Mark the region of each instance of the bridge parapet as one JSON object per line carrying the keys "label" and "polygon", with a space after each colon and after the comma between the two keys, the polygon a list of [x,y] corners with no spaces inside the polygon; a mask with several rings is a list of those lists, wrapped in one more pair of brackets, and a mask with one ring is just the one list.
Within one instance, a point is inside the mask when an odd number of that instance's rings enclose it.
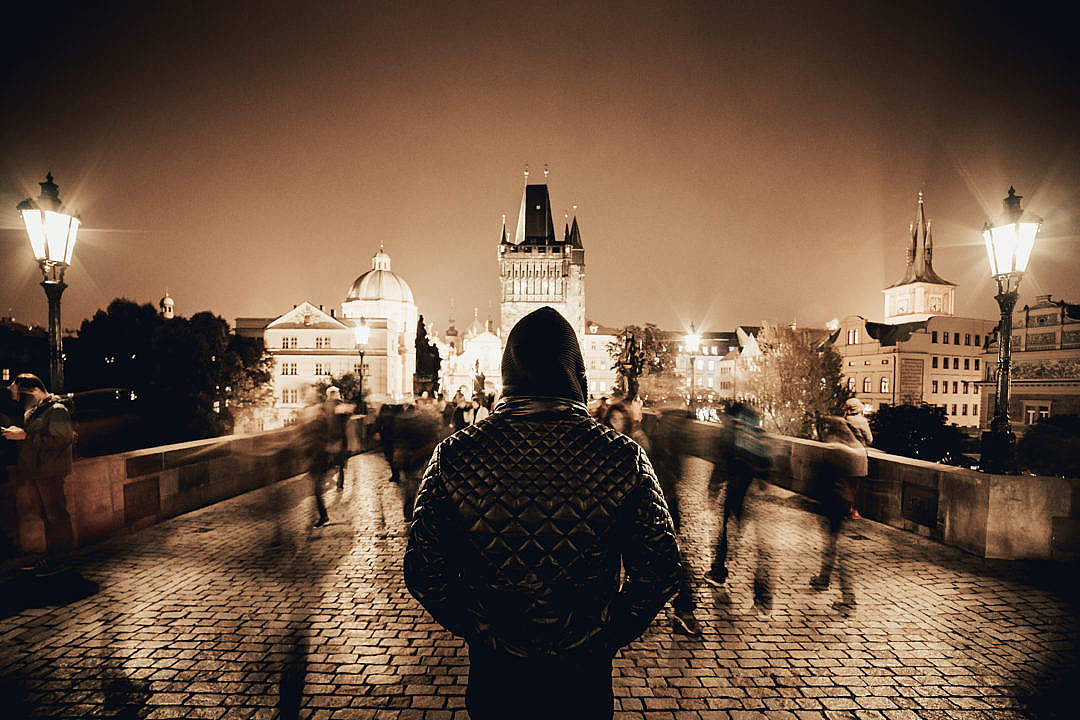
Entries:
{"label": "bridge parapet", "polygon": [[[76,461],[65,483],[65,495],[78,546],[151,525],[161,521],[209,505],[307,471],[304,459],[297,450],[296,429],[288,428],[245,435],[234,435],[138,450]],[[0,486],[0,503],[6,509],[0,517],[0,528],[10,544],[26,551],[45,551],[43,524],[28,489],[9,473],[12,480]],[[348,426],[350,452],[360,452],[371,447],[364,416],[354,416]]]}

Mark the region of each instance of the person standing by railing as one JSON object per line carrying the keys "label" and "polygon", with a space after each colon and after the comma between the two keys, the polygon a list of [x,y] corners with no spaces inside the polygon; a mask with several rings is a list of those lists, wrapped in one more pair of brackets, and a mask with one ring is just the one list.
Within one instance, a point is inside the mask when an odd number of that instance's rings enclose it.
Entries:
{"label": "person standing by railing", "polygon": [[64,482],[72,468],[72,450],[74,435],[69,411],[57,396],[50,394],[40,378],[32,374],[18,374],[9,387],[12,397],[21,403],[24,413],[24,427],[8,426],[1,429],[4,439],[20,442],[15,477],[29,487],[44,524],[47,555],[35,561],[34,570],[49,570],[59,557],[67,554],[74,546],[74,533],[64,494]]}

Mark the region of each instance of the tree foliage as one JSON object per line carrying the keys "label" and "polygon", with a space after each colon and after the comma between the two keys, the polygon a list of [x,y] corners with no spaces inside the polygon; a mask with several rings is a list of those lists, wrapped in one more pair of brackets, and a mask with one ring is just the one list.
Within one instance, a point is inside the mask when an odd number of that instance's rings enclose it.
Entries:
{"label": "tree foliage", "polygon": [[883,406],[868,418],[874,438],[873,447],[888,453],[934,462],[965,465],[963,454],[965,435],[960,428],[949,424],[944,408],[936,405],[911,405]]}
{"label": "tree foliage", "polygon": [[661,330],[651,323],[643,327],[632,325],[622,328],[614,341],[610,342],[607,349],[613,362],[612,366],[617,376],[614,394],[631,399],[638,395],[659,395],[671,382],[673,377],[674,357]]}
{"label": "tree foliage", "polygon": [[824,416],[841,414],[844,403],[850,394],[841,381],[842,358],[829,344],[820,342],[809,333],[778,325],[766,323],[756,338],[760,354],[741,358],[737,367],[738,395],[761,411],[764,423],[770,429],[782,434],[800,437],[813,437],[818,419]]}
{"label": "tree foliage", "polygon": [[271,376],[271,360],[260,339],[247,338],[232,333],[226,320],[207,311],[188,317],[163,318],[151,304],[140,304],[124,299],[116,299],[81,325],[74,356],[68,363],[69,390],[81,391],[104,388],[134,389],[138,398],[138,410],[146,422],[146,442],[158,444],[210,437],[233,432],[237,413],[271,402],[269,383]]}
{"label": "tree foliage", "polygon": [[350,372],[340,376],[317,382],[315,386],[321,395],[325,395],[326,389],[332,385],[338,387],[341,392],[341,398],[343,402],[360,405],[363,398],[369,394],[369,388],[363,388],[363,397],[361,395],[362,378],[356,373]]}
{"label": "tree foliage", "polygon": [[1039,475],[1058,476],[1073,478],[1080,478],[1080,415],[1062,415],[1046,418],[1029,428],[1017,443],[1017,460],[1021,468]]}

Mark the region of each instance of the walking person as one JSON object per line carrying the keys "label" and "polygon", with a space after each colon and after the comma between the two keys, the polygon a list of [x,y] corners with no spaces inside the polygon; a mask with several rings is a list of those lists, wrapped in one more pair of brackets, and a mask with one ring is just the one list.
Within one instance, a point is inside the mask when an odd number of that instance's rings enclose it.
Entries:
{"label": "walking person", "polygon": [[769,554],[760,522],[755,524],[747,511],[746,499],[756,476],[765,472],[771,464],[759,425],[760,417],[753,409],[737,400],[728,407],[723,428],[718,437],[718,444],[713,453],[714,464],[708,487],[709,496],[714,502],[718,499],[720,484],[726,484],[722,509],[721,526],[710,570],[705,573],[705,581],[715,587],[724,587],[729,574],[728,563],[730,547],[729,538],[729,526],[732,519],[737,522],[740,534],[745,534],[752,529],[755,556],[753,590],[754,608],[761,614],[770,614],[772,606],[772,592]]}
{"label": "walking person", "polygon": [[401,478],[398,487],[402,501],[403,515],[406,522],[412,522],[414,504],[421,477],[441,437],[439,418],[434,412],[410,403],[396,419],[392,465]]}
{"label": "walking person", "polygon": [[[873,435],[868,421],[863,412],[862,402],[855,398],[850,398],[845,402],[844,413],[844,419],[855,438],[863,447],[869,447],[873,441]],[[860,496],[860,490],[863,476],[852,477],[852,501],[847,515],[848,519],[857,519],[861,518],[857,508]]]}
{"label": "walking person", "polygon": [[822,419],[821,436],[826,445],[823,457],[815,482],[815,492],[827,530],[827,536],[822,556],[821,570],[810,581],[811,589],[819,593],[829,588],[834,570],[840,581],[841,598],[832,605],[844,615],[850,614],[855,608],[856,598],[844,555],[839,547],[844,522],[848,515],[854,492],[854,478],[866,475],[867,458],[865,450],[855,438],[844,418],[826,417]]}
{"label": "walking person", "polygon": [[[667,503],[676,533],[681,536],[681,517],[679,489],[683,476],[689,427],[689,417],[685,409],[665,409],[655,424],[647,451],[653,463],[656,474]],[[695,604],[692,592],[691,569],[686,554],[686,545],[681,543],[681,569],[678,590],[673,602],[673,630],[677,633],[689,636],[701,636],[702,630],[694,615]]]}
{"label": "walking person", "polygon": [[72,450],[74,435],[69,411],[58,397],[49,393],[40,378],[31,373],[18,374],[9,387],[10,396],[19,403],[23,411],[24,422],[22,427],[11,425],[2,428],[2,438],[19,443],[16,465],[16,479],[28,486],[44,524],[46,547],[46,554],[35,562],[34,570],[50,571],[57,561],[74,548],[74,533],[64,494],[64,483],[72,468]]}
{"label": "walking person", "polygon": [[350,415],[355,406],[342,402],[340,389],[335,386],[331,386],[326,389],[326,400],[324,406],[324,411],[327,418],[327,428],[328,434],[327,441],[328,463],[331,474],[337,474],[337,490],[344,489],[345,470],[348,459],[347,423]]}
{"label": "walking person", "polygon": [[329,522],[326,506],[322,496],[324,478],[330,466],[328,447],[330,421],[324,403],[320,401],[319,392],[315,387],[310,387],[306,406],[301,410],[300,425],[301,448],[307,462],[309,478],[318,516],[314,524],[315,528],[321,527]]}
{"label": "walking person", "polygon": [[635,442],[593,421],[585,405],[587,387],[583,360],[575,331],[557,311],[546,306],[524,317],[509,333],[502,361],[503,396],[491,417],[440,442],[428,466],[418,494],[404,565],[405,585],[439,624],[468,642],[470,665],[466,704],[472,718],[611,718],[613,714],[612,662],[615,652],[644,632],[679,584],[678,547],[668,509],[646,453]]}

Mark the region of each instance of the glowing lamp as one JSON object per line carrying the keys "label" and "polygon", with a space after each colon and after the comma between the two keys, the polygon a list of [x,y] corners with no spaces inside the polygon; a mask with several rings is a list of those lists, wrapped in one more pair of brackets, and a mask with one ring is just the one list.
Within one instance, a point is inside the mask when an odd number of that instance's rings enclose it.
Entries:
{"label": "glowing lamp", "polygon": [[61,206],[57,187],[50,172],[44,183],[40,183],[42,190],[38,200],[28,199],[21,202],[17,207],[25,226],[35,259],[42,265],[70,265],[81,221],[78,216],[64,211]]}
{"label": "glowing lamp", "polygon": [[359,324],[354,326],[353,329],[355,343],[359,346],[365,346],[369,339],[370,329],[366,324],[363,318],[361,316]]}
{"label": "glowing lamp", "polygon": [[1010,187],[1008,197],[1004,199],[1005,218],[997,224],[991,226],[988,222],[984,228],[983,234],[992,276],[998,276],[1025,272],[1042,222],[1041,218],[1029,215],[1025,216],[1020,207],[1021,196],[1016,195],[1014,188]]}
{"label": "glowing lamp", "polygon": [[691,324],[690,332],[685,337],[685,344],[687,351],[691,354],[695,354],[699,351],[701,339],[700,335],[695,331],[693,323]]}

